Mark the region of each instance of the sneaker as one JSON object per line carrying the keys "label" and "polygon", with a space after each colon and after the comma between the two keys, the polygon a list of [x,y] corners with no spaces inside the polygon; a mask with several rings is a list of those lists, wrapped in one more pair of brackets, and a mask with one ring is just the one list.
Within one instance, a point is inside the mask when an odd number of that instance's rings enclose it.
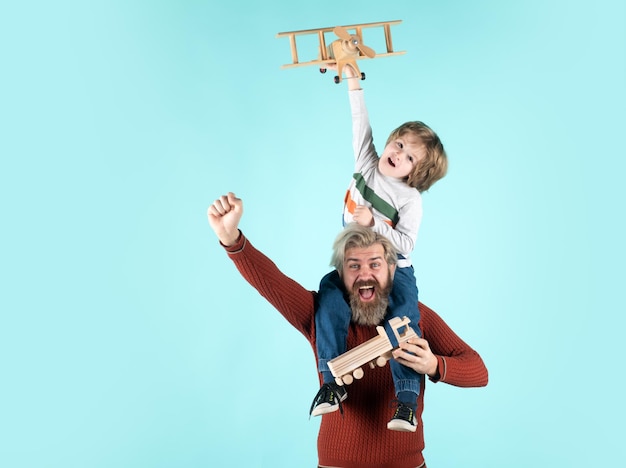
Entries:
{"label": "sneaker", "polygon": [[336,411],[338,408],[343,415],[343,409],[341,403],[343,401],[347,398],[347,392],[344,387],[331,382],[331,383],[324,383],[316,395],[311,406],[310,415],[315,416],[321,415]]}
{"label": "sneaker", "polygon": [[396,401],[397,407],[394,416],[387,424],[387,428],[391,430],[406,432],[415,432],[417,427],[417,421],[414,409],[400,401]]}

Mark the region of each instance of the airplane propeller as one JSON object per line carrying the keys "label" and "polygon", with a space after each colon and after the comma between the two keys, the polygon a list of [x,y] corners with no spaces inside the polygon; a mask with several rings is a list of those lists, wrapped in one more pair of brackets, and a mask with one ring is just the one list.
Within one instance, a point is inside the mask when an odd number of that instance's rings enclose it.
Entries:
{"label": "airplane propeller", "polygon": [[352,49],[357,49],[366,56],[370,58],[374,58],[376,54],[374,50],[362,44],[359,36],[350,34],[347,29],[341,26],[336,26],[333,31],[339,38],[346,42],[347,45]]}

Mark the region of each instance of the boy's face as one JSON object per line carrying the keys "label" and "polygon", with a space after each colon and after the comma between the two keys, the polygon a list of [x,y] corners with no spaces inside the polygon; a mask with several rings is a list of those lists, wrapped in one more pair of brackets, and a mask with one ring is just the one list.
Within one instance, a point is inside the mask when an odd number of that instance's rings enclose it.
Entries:
{"label": "boy's face", "polygon": [[409,134],[405,134],[391,141],[384,149],[378,163],[378,169],[383,175],[399,179],[405,179],[426,155],[426,150],[420,139],[413,135]]}

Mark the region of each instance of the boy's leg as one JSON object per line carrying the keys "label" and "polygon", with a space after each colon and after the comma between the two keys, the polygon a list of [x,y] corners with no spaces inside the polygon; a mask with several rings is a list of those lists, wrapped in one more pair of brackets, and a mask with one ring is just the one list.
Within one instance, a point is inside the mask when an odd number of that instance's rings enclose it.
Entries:
{"label": "boy's leg", "polygon": [[420,314],[418,304],[418,290],[413,266],[408,267],[397,268],[394,275],[392,290],[390,294],[388,319],[394,317],[401,317],[406,316],[411,320],[410,327],[421,337],[423,336],[419,327]]}
{"label": "boy's leg", "polygon": [[318,368],[322,376],[323,384],[313,401],[310,411],[310,415],[317,416],[338,410],[342,411],[341,402],[347,398],[347,393],[344,387],[337,385],[328,366],[328,361],[342,354],[346,351],[347,334],[351,316],[350,308],[344,297],[342,282],[336,270],[327,275],[321,280],[315,317],[316,329],[316,343],[318,358]]}
{"label": "boy's leg", "polygon": [[318,297],[318,306],[315,313],[316,333],[316,344],[318,356],[318,368],[324,378],[324,382],[334,381],[327,364],[332,359],[344,353],[346,349],[347,334],[351,317],[350,308],[344,297],[341,279],[335,269],[321,280]]}
{"label": "boy's leg", "polygon": [[[398,405],[395,413],[388,425],[388,429],[403,431],[416,431],[416,421],[415,413],[417,409],[417,401],[423,376],[409,367],[400,364],[392,359],[390,364]],[[416,285],[413,267],[406,267],[396,269],[392,291],[390,297],[390,310],[386,317],[387,321],[395,316],[400,318],[407,316],[411,321],[409,325],[421,338],[422,334],[419,325],[418,290]]]}

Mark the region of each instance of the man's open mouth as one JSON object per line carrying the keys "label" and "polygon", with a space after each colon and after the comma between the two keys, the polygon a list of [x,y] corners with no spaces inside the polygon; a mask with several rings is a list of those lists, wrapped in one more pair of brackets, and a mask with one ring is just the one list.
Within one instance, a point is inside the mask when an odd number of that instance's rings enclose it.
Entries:
{"label": "man's open mouth", "polygon": [[367,301],[371,300],[374,296],[375,292],[374,286],[373,285],[369,285],[367,286],[362,286],[358,288],[359,295],[361,299]]}

